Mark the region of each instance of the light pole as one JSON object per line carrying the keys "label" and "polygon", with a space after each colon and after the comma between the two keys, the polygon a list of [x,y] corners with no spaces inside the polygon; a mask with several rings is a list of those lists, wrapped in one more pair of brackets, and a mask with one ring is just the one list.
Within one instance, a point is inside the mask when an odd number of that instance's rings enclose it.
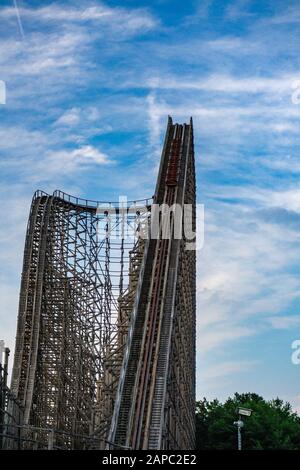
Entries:
{"label": "light pole", "polygon": [[244,425],[244,423],[242,419],[242,416],[247,416],[247,417],[251,416],[252,411],[251,409],[239,407],[236,411],[237,411],[239,417],[238,421],[236,421],[233,423],[236,427],[237,425],[238,443],[238,450],[242,450],[242,433],[241,431]]}

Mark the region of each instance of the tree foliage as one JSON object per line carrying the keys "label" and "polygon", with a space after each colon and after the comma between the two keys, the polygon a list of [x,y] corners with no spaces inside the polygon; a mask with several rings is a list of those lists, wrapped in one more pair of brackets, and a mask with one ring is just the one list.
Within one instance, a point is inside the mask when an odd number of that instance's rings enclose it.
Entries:
{"label": "tree foliage", "polygon": [[208,450],[213,449],[218,450],[237,449],[237,429],[233,422],[237,420],[237,414],[236,410],[238,406],[242,406],[252,409],[252,416],[244,418],[244,426],[242,430],[243,449],[248,450],[263,450],[287,449],[291,450],[300,449],[300,418],[297,414],[293,412],[290,404],[284,402],[278,398],[270,401],[266,401],[259,395],[252,393],[240,394],[236,393],[233,398],[228,398],[224,405],[217,400],[209,401],[205,399],[197,402],[196,411],[196,441],[197,449],[203,449]]}

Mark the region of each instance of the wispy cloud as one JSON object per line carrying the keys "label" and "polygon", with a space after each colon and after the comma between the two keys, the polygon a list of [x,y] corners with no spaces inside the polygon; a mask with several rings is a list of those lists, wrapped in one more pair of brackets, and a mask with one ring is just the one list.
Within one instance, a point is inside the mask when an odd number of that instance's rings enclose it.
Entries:
{"label": "wispy cloud", "polygon": [[243,326],[239,326],[225,322],[224,323],[220,323],[218,327],[215,324],[213,328],[198,328],[198,338],[197,349],[200,355],[202,356],[207,353],[217,349],[221,344],[223,349],[229,344],[231,345],[235,342],[247,337],[257,334],[257,330],[249,327]]}
{"label": "wispy cloud", "polygon": [[47,160],[47,165],[50,165],[50,169],[56,171],[64,171],[68,173],[73,171],[79,167],[94,163],[98,165],[101,165],[110,163],[108,156],[91,145],[87,145],[82,147],[68,151],[64,150],[50,153]]}
{"label": "wispy cloud", "polygon": [[204,381],[209,381],[219,379],[227,376],[235,373],[242,372],[246,373],[251,369],[258,363],[254,361],[229,361],[227,362],[222,362],[208,369],[203,373],[203,377]]}
{"label": "wispy cloud", "polygon": [[230,20],[239,20],[246,17],[247,18],[252,16],[251,12],[249,10],[251,6],[251,0],[239,0],[235,2],[230,4],[226,9],[225,16]]}
{"label": "wispy cloud", "polygon": [[[187,81],[184,77],[156,77],[154,83],[156,88],[167,89],[186,89],[195,90],[214,91],[228,93],[277,93],[288,92],[291,96],[292,88],[292,84],[295,80],[295,74],[291,75],[285,75],[271,78],[258,76],[248,77],[242,77],[226,75],[212,75],[198,79],[193,78]],[[149,80],[147,85],[151,87],[153,84],[153,78]]]}
{"label": "wispy cloud", "polygon": [[293,329],[300,326],[300,315],[291,315],[287,316],[282,316],[272,317],[268,318],[269,321],[273,328],[278,329]]}
{"label": "wispy cloud", "polygon": [[[37,8],[24,7],[20,8],[16,7],[18,15],[30,20],[49,23],[50,22],[64,22],[68,23],[73,22],[77,23],[94,22],[108,27],[110,32],[113,31],[120,34],[134,34],[140,31],[144,32],[155,28],[158,24],[157,19],[145,10],[141,9],[130,9],[117,7],[111,8],[103,4],[95,3],[89,6],[83,8],[81,4],[71,7],[53,3],[49,5]],[[11,8],[3,8],[1,12],[1,16],[8,19],[12,19],[17,12]]]}
{"label": "wispy cloud", "polygon": [[296,24],[300,23],[300,11],[299,6],[291,6],[289,7],[284,9],[280,14],[276,14],[270,18],[266,20],[264,20],[264,23],[276,25],[287,25]]}

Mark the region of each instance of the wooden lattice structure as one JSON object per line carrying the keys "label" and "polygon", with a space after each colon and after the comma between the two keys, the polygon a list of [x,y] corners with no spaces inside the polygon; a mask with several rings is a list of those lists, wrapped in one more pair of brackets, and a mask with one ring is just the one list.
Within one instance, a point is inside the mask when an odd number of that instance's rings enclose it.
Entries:
{"label": "wooden lattice structure", "polygon": [[[191,241],[183,230],[180,239],[175,234],[176,220],[183,229],[185,217],[180,218],[179,209],[172,210],[169,221],[169,236],[165,237],[166,221],[156,207],[188,207],[193,232],[195,232],[195,179],[193,133],[192,123],[181,125],[175,124],[169,119],[154,200],[111,203],[78,199],[56,190],[51,196],[41,191],[35,193],[32,203],[26,237],[20,296],[17,332],[11,390],[23,410],[24,433],[28,435],[27,447],[49,448],[49,438],[52,448],[83,448],[186,449],[194,446],[195,379],[195,249],[186,249]],[[33,438],[29,430],[34,429]]]}

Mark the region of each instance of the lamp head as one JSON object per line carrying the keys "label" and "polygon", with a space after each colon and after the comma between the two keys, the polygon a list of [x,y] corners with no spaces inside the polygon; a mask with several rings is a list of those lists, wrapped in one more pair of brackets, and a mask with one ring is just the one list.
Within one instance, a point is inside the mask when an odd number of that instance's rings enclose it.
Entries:
{"label": "lamp head", "polygon": [[252,410],[247,408],[242,407],[238,407],[237,410],[236,410],[239,415],[244,416],[250,417],[252,413]]}

